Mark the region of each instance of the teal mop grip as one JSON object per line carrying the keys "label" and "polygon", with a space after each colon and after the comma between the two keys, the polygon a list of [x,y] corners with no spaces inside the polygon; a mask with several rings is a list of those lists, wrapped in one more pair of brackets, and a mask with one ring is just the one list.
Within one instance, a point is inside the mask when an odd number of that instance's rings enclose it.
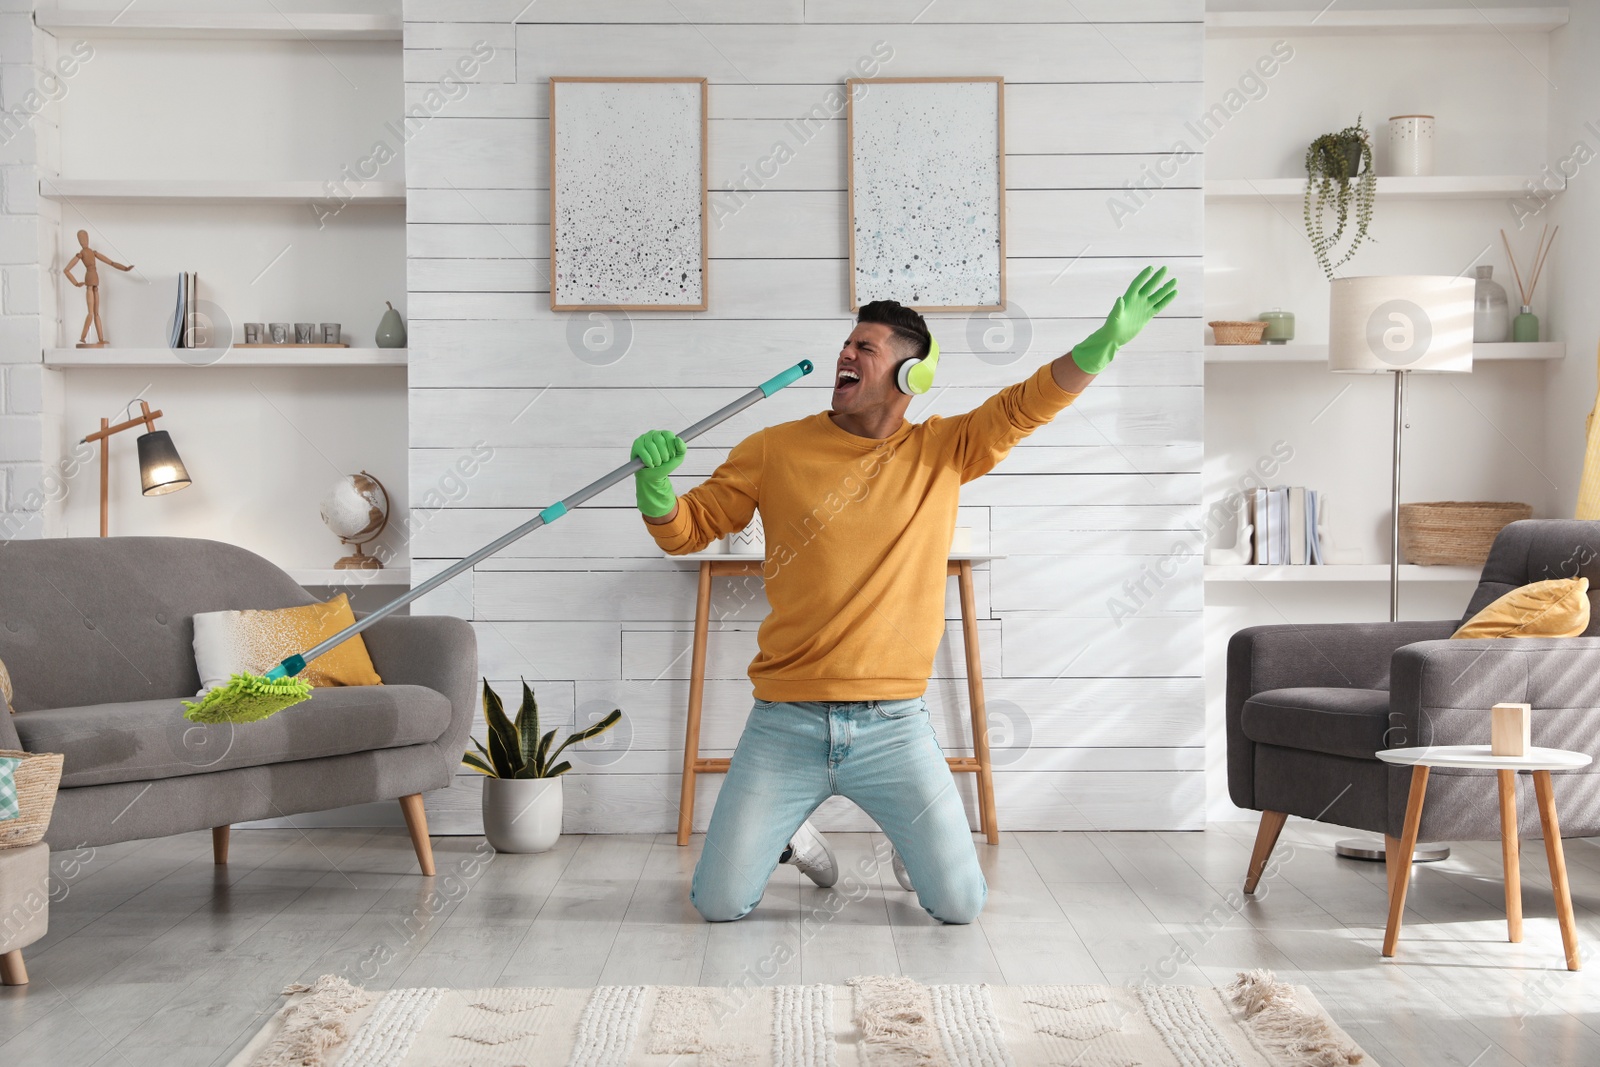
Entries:
{"label": "teal mop grip", "polygon": [[302,655],[296,654],[285,659],[278,665],[270,669],[264,676],[267,680],[276,680],[297,675],[306,667],[306,661]]}
{"label": "teal mop grip", "polygon": [[802,360],[796,365],[776,375],[758,386],[764,397],[770,397],[783,388],[793,383],[811,372],[815,368],[810,360]]}
{"label": "teal mop grip", "polygon": [[540,518],[547,524],[551,523],[562,517],[568,513],[568,509],[566,505],[563,501],[559,501],[549,506],[538,513]]}

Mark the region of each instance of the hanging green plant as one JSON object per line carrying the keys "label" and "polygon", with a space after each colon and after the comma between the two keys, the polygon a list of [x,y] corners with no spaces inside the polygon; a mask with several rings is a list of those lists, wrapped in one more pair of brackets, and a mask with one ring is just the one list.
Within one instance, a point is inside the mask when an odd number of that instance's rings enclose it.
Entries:
{"label": "hanging green plant", "polygon": [[[1376,180],[1369,132],[1362,125],[1359,115],[1357,123],[1335,133],[1320,135],[1308,146],[1305,158],[1307,176],[1304,203],[1306,233],[1318,262],[1330,281],[1336,268],[1349,261],[1368,236],[1376,190]],[[1335,260],[1333,256],[1343,241],[1351,220],[1354,207],[1353,232],[1347,249]],[[1331,213],[1334,223],[1331,233],[1326,227],[1325,217]]]}

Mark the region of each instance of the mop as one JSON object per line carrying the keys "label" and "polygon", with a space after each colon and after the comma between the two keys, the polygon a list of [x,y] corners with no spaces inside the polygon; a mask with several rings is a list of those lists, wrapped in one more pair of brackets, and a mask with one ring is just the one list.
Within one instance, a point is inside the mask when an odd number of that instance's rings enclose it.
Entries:
{"label": "mop", "polygon": [[[541,511],[535,517],[484,546],[308,650],[287,657],[263,676],[246,673],[235,673],[229,681],[208,691],[199,702],[184,701],[186,719],[199,723],[252,722],[309,699],[313,687],[296,677],[305,665],[396,611],[537,529],[556,521],[571,510],[643,468],[641,460],[634,459]],[[677,434],[686,443],[812,372],[814,364],[804,359]]]}

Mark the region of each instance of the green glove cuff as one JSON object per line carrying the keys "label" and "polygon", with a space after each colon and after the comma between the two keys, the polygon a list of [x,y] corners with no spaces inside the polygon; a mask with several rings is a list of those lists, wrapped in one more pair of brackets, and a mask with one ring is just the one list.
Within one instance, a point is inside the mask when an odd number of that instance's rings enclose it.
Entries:
{"label": "green glove cuff", "polygon": [[1112,361],[1119,347],[1116,343],[1109,338],[1102,336],[1103,330],[1098,330],[1071,350],[1072,359],[1080,369],[1089,374],[1097,374],[1104,370]]}
{"label": "green glove cuff", "polygon": [[647,469],[636,472],[636,499],[639,510],[646,516],[658,518],[671,514],[677,503],[677,498],[668,476]]}

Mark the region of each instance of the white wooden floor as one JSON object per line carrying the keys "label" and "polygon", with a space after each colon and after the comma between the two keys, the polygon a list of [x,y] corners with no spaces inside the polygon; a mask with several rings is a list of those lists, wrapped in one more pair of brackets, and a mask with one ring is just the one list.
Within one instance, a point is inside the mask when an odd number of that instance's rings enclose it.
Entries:
{"label": "white wooden floor", "polygon": [[[421,879],[402,831],[236,831],[229,868],[213,868],[208,833],[55,855],[58,876],[48,938],[25,953],[33,985],[0,990],[0,1065],[180,1066],[225,1063],[278,1005],[283,985],[338,972],[370,987],[628,983],[837,982],[862,973],[902,973],[926,980],[1128,983],[1145,975],[1192,984],[1224,984],[1238,969],[1264,967],[1307,986],[1383,1067],[1600,1064],[1600,963],[1593,951],[1600,928],[1600,847],[1589,841],[1567,842],[1587,973],[1565,971],[1539,843],[1525,844],[1526,941],[1505,943],[1498,845],[1460,845],[1450,862],[1417,868],[1398,959],[1379,957],[1385,899],[1382,867],[1332,857],[1333,829],[1291,821],[1272,871],[1254,902],[1237,895],[1253,828],[1229,823],[1202,833],[1008,833],[1000,846],[978,845],[991,890],[982,920],[966,928],[936,925],[896,885],[886,863],[848,900],[830,897],[782,866],[757,912],[736,924],[705,924],[687,902],[687,882],[700,843],[679,850],[669,835],[568,837],[547,855],[483,857],[481,839],[436,838],[439,877]],[[862,834],[832,838],[843,863],[870,862],[875,837]]]}

